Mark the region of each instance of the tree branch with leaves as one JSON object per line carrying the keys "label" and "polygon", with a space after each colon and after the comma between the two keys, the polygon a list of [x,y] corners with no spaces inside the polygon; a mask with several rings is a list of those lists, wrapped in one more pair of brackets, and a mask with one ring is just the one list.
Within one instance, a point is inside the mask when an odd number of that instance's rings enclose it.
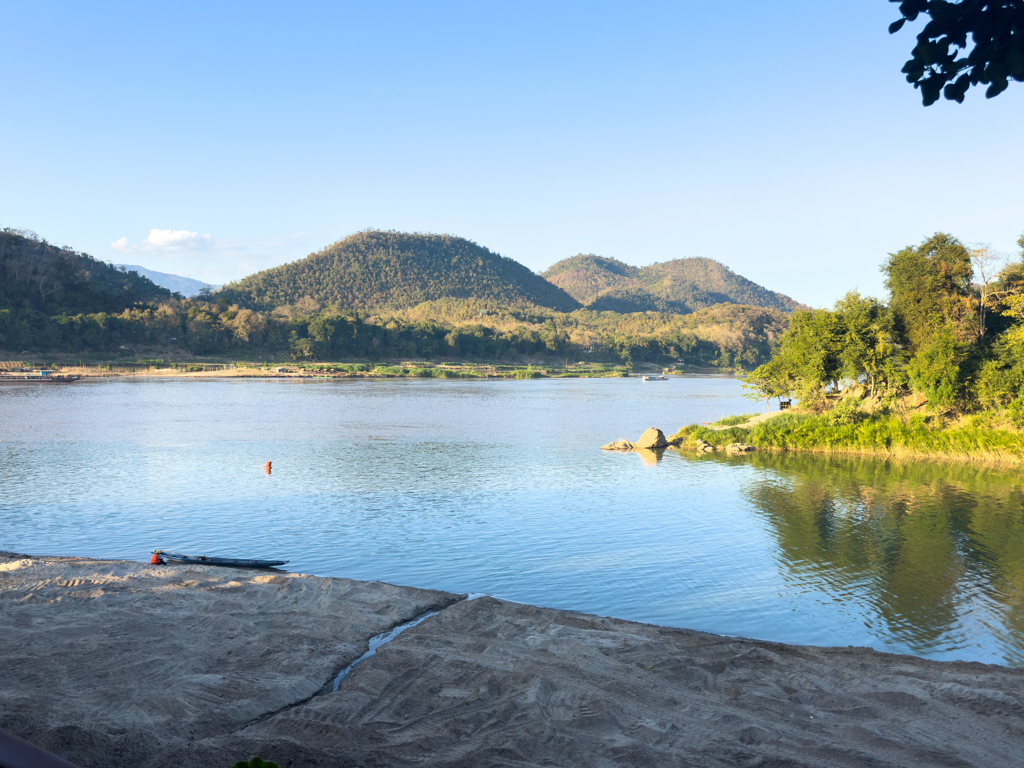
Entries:
{"label": "tree branch with leaves", "polygon": [[[987,85],[985,96],[991,98],[1003,92],[1011,79],[1024,82],[1024,0],[963,0],[954,3],[947,0],[889,0],[898,3],[901,17],[889,26],[890,35],[899,31],[907,21],[916,21],[923,13],[930,19],[918,35],[911,57],[902,68],[908,82],[921,91],[923,104],[928,107],[941,97],[962,103],[968,88],[982,84]],[[973,45],[968,51],[968,36]]]}

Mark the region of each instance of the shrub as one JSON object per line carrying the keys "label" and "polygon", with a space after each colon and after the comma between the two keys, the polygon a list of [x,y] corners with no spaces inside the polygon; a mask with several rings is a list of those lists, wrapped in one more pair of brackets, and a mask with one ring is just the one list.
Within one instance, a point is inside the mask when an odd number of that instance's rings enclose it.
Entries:
{"label": "shrub", "polygon": [[823,414],[822,418],[825,424],[835,427],[850,424],[855,424],[864,418],[865,414],[859,409],[858,401],[852,397],[845,397],[830,410]]}
{"label": "shrub", "polygon": [[723,447],[732,443],[749,442],[749,430],[736,427],[719,430],[713,430],[702,426],[698,426],[692,430],[691,436],[695,440],[699,439],[717,447]]}
{"label": "shrub", "polygon": [[915,390],[923,392],[927,396],[930,408],[947,408],[960,405],[963,398],[963,382],[961,378],[961,368],[967,356],[966,345],[959,343],[951,329],[944,328],[912,359],[908,369],[911,384]]}
{"label": "shrub", "polygon": [[676,433],[668,437],[667,439],[669,443],[682,444],[687,442],[697,428],[697,425],[689,425],[679,429]]}
{"label": "shrub", "polygon": [[713,423],[714,426],[733,426],[745,423],[759,414],[746,414],[740,415],[727,416]]}

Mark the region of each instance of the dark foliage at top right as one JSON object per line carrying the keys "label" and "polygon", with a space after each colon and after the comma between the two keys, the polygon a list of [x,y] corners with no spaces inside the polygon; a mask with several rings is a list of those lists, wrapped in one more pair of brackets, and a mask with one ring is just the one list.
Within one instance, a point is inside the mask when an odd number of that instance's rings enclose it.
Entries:
{"label": "dark foliage at top right", "polygon": [[[1007,89],[1010,79],[1024,82],[1024,0],[962,0],[956,3],[945,0],[889,0],[898,3],[902,17],[889,26],[890,33],[895,33],[908,21],[914,21],[923,13],[931,18],[918,36],[911,58],[902,69],[910,83],[921,90],[924,105],[929,106],[938,100],[940,95],[962,104],[968,87],[986,84],[986,98],[992,98]],[[974,47],[967,53],[969,35]]]}

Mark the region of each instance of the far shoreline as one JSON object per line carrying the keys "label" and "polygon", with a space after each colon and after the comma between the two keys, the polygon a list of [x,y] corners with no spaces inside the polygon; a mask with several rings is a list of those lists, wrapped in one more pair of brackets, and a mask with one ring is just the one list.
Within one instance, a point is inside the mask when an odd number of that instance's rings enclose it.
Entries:
{"label": "far shoreline", "polygon": [[664,376],[669,378],[710,377],[737,378],[745,374],[742,370],[677,366],[639,365],[630,367],[609,363],[482,363],[462,361],[438,362],[419,361],[363,362],[297,362],[275,363],[249,362],[211,362],[195,360],[168,361],[114,361],[106,363],[42,362],[34,363],[18,360],[0,361],[0,373],[7,371],[49,370],[83,379],[148,378],[324,379],[451,379],[490,380],[612,378],[638,378],[646,376]]}

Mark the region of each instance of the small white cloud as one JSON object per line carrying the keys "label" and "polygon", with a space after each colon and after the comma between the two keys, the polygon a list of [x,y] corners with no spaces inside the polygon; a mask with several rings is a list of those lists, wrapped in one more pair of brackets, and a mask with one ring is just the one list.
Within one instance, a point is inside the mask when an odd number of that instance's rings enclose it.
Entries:
{"label": "small white cloud", "polygon": [[204,248],[212,244],[213,240],[210,234],[201,235],[197,232],[193,232],[185,230],[165,230],[151,229],[149,235],[144,243],[144,246],[157,249],[184,250],[191,250]]}
{"label": "small white cloud", "polygon": [[205,234],[186,230],[169,230],[151,229],[147,238],[139,243],[129,243],[127,237],[123,237],[111,243],[111,247],[123,253],[150,253],[170,256],[183,252],[205,249],[213,244],[214,240],[209,233]]}

